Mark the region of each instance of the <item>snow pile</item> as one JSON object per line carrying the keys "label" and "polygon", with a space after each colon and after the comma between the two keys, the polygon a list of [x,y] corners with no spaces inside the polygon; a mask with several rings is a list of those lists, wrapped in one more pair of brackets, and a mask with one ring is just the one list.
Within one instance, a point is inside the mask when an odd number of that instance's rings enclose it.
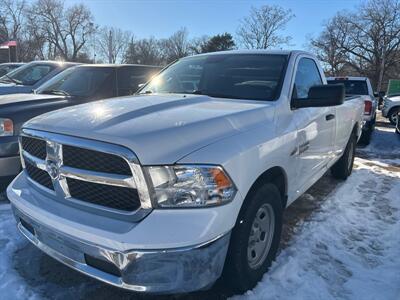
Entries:
{"label": "snow pile", "polygon": [[399,160],[378,162],[356,159],[357,168],[354,172],[323,205],[319,213],[314,215],[310,222],[306,222],[288,247],[283,250],[272,267],[255,289],[242,296],[233,297],[236,299],[375,299],[396,300],[400,298],[400,168],[392,167],[400,164]]}
{"label": "snow pile", "polygon": [[[9,204],[1,204],[0,207],[0,294],[1,294],[0,298],[5,299],[35,299],[37,298],[31,290],[29,286],[26,286],[24,279],[18,276],[17,272],[14,269],[12,257],[16,251],[25,245],[27,241],[23,239],[17,231],[15,220],[12,215]],[[29,256],[25,259],[30,260]]]}

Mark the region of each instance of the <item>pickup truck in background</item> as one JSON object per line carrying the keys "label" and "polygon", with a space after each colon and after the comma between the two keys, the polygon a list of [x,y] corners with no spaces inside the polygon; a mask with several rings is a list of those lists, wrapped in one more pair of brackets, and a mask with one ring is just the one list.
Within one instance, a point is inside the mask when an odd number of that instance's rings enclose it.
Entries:
{"label": "pickup truck in background", "polygon": [[36,89],[59,73],[70,67],[78,65],[77,63],[62,62],[50,61],[35,61],[26,64],[0,77],[0,95],[12,94],[19,93],[32,93]]}
{"label": "pickup truck in background", "polygon": [[360,140],[361,143],[365,144],[369,144],[371,139],[372,133],[375,129],[376,117],[376,111],[378,106],[378,102],[375,97],[370,80],[366,77],[328,77],[327,80],[328,84],[344,84],[346,96],[350,97],[355,96],[361,96],[364,100],[364,123],[362,129],[362,134]]}
{"label": "pickup truck in background", "polygon": [[34,117],[53,110],[106,98],[130,95],[136,92],[140,84],[145,83],[160,71],[161,67],[141,65],[80,65],[70,68],[62,72],[48,81],[36,90],[34,94],[17,94],[0,96],[0,193],[21,170],[19,155],[18,136],[23,123]]}
{"label": "pickup truck in background", "polygon": [[220,277],[234,292],[241,293],[255,286],[270,266],[276,255],[281,235],[283,211],[330,169],[334,177],[345,180],[352,172],[356,142],[360,138],[364,109],[364,97],[344,101],[344,85],[327,85],[322,69],[314,56],[302,51],[264,51],[230,51],[199,55],[181,59],[164,70],[141,89],[137,95],[90,103],[54,111],[32,119],[23,125],[20,138],[21,156],[24,169],[7,189],[19,229],[26,238],[47,254],[78,271],[115,286],[140,292],[157,293],[180,293],[209,288]]}
{"label": "pickup truck in background", "polygon": [[389,119],[390,123],[394,125],[396,124],[398,115],[400,112],[400,95],[389,95],[385,97],[384,98],[384,102],[382,110],[382,116]]}

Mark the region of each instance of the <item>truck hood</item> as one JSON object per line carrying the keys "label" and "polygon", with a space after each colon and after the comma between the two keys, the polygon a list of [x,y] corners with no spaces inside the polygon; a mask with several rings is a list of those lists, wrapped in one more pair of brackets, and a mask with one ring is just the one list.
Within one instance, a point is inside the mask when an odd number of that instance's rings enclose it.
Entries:
{"label": "truck hood", "polygon": [[400,96],[395,96],[391,97],[388,97],[387,100],[394,102],[400,102]]}
{"label": "truck hood", "polygon": [[54,95],[36,94],[11,94],[9,95],[0,95],[0,108],[3,106],[13,104],[25,104],[26,102],[30,102],[47,100],[51,100],[55,99],[66,98],[63,96]]}
{"label": "truck hood", "polygon": [[142,95],[104,100],[71,107],[51,112],[35,118],[25,123],[23,127],[33,129],[108,142],[124,146],[135,152],[141,163],[145,165],[158,164],[172,164],[190,153],[224,138],[231,136],[250,129],[255,126],[271,123],[274,113],[272,103],[257,101],[252,101],[220,99],[196,95],[175,95]]}

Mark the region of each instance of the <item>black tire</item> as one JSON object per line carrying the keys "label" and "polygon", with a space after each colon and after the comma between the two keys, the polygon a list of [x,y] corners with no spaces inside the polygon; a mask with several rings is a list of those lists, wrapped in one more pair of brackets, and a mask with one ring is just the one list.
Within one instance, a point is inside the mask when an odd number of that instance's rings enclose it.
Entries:
{"label": "black tire", "polygon": [[352,172],[355,154],[355,150],[357,141],[356,136],[353,131],[351,135],[344,152],[342,156],[331,168],[331,173],[335,178],[343,180],[346,180],[348,176],[350,176],[351,172]]}
{"label": "black tire", "polygon": [[388,114],[388,118],[390,122],[392,125],[396,125],[397,115],[399,112],[400,114],[400,107],[395,107],[391,109]]}
{"label": "black tire", "polygon": [[371,141],[372,131],[373,130],[369,129],[365,131],[362,131],[361,138],[360,136],[359,142],[360,144],[365,145],[369,145],[370,141]]}
{"label": "black tire", "polygon": [[[241,294],[248,290],[253,288],[261,279],[264,273],[267,272],[276,256],[280,241],[282,228],[282,218],[283,210],[280,192],[275,185],[268,183],[253,189],[246,198],[234,228],[232,232],[230,244],[222,278],[224,283],[228,289],[237,294]],[[258,267],[252,267],[248,259],[248,248],[250,244],[250,235],[252,233],[253,223],[257,216],[259,211],[266,206],[273,211],[274,217],[272,222],[274,225],[273,232],[273,236],[270,236],[270,245],[269,250],[262,251],[266,256],[261,260]],[[266,238],[264,233],[264,239]]]}

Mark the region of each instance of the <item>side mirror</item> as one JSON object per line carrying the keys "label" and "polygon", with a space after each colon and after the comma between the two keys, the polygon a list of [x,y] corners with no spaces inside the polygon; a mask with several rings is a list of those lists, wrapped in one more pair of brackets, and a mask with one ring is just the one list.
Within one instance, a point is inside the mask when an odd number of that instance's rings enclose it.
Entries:
{"label": "side mirror", "polygon": [[296,108],[317,107],[323,107],[334,106],[343,104],[345,96],[345,88],[343,84],[331,84],[327,85],[317,85],[310,88],[308,94],[308,98],[302,99],[292,99],[292,107]]}
{"label": "side mirror", "polygon": [[379,97],[380,95],[380,93],[376,92],[373,93],[374,97]]}

